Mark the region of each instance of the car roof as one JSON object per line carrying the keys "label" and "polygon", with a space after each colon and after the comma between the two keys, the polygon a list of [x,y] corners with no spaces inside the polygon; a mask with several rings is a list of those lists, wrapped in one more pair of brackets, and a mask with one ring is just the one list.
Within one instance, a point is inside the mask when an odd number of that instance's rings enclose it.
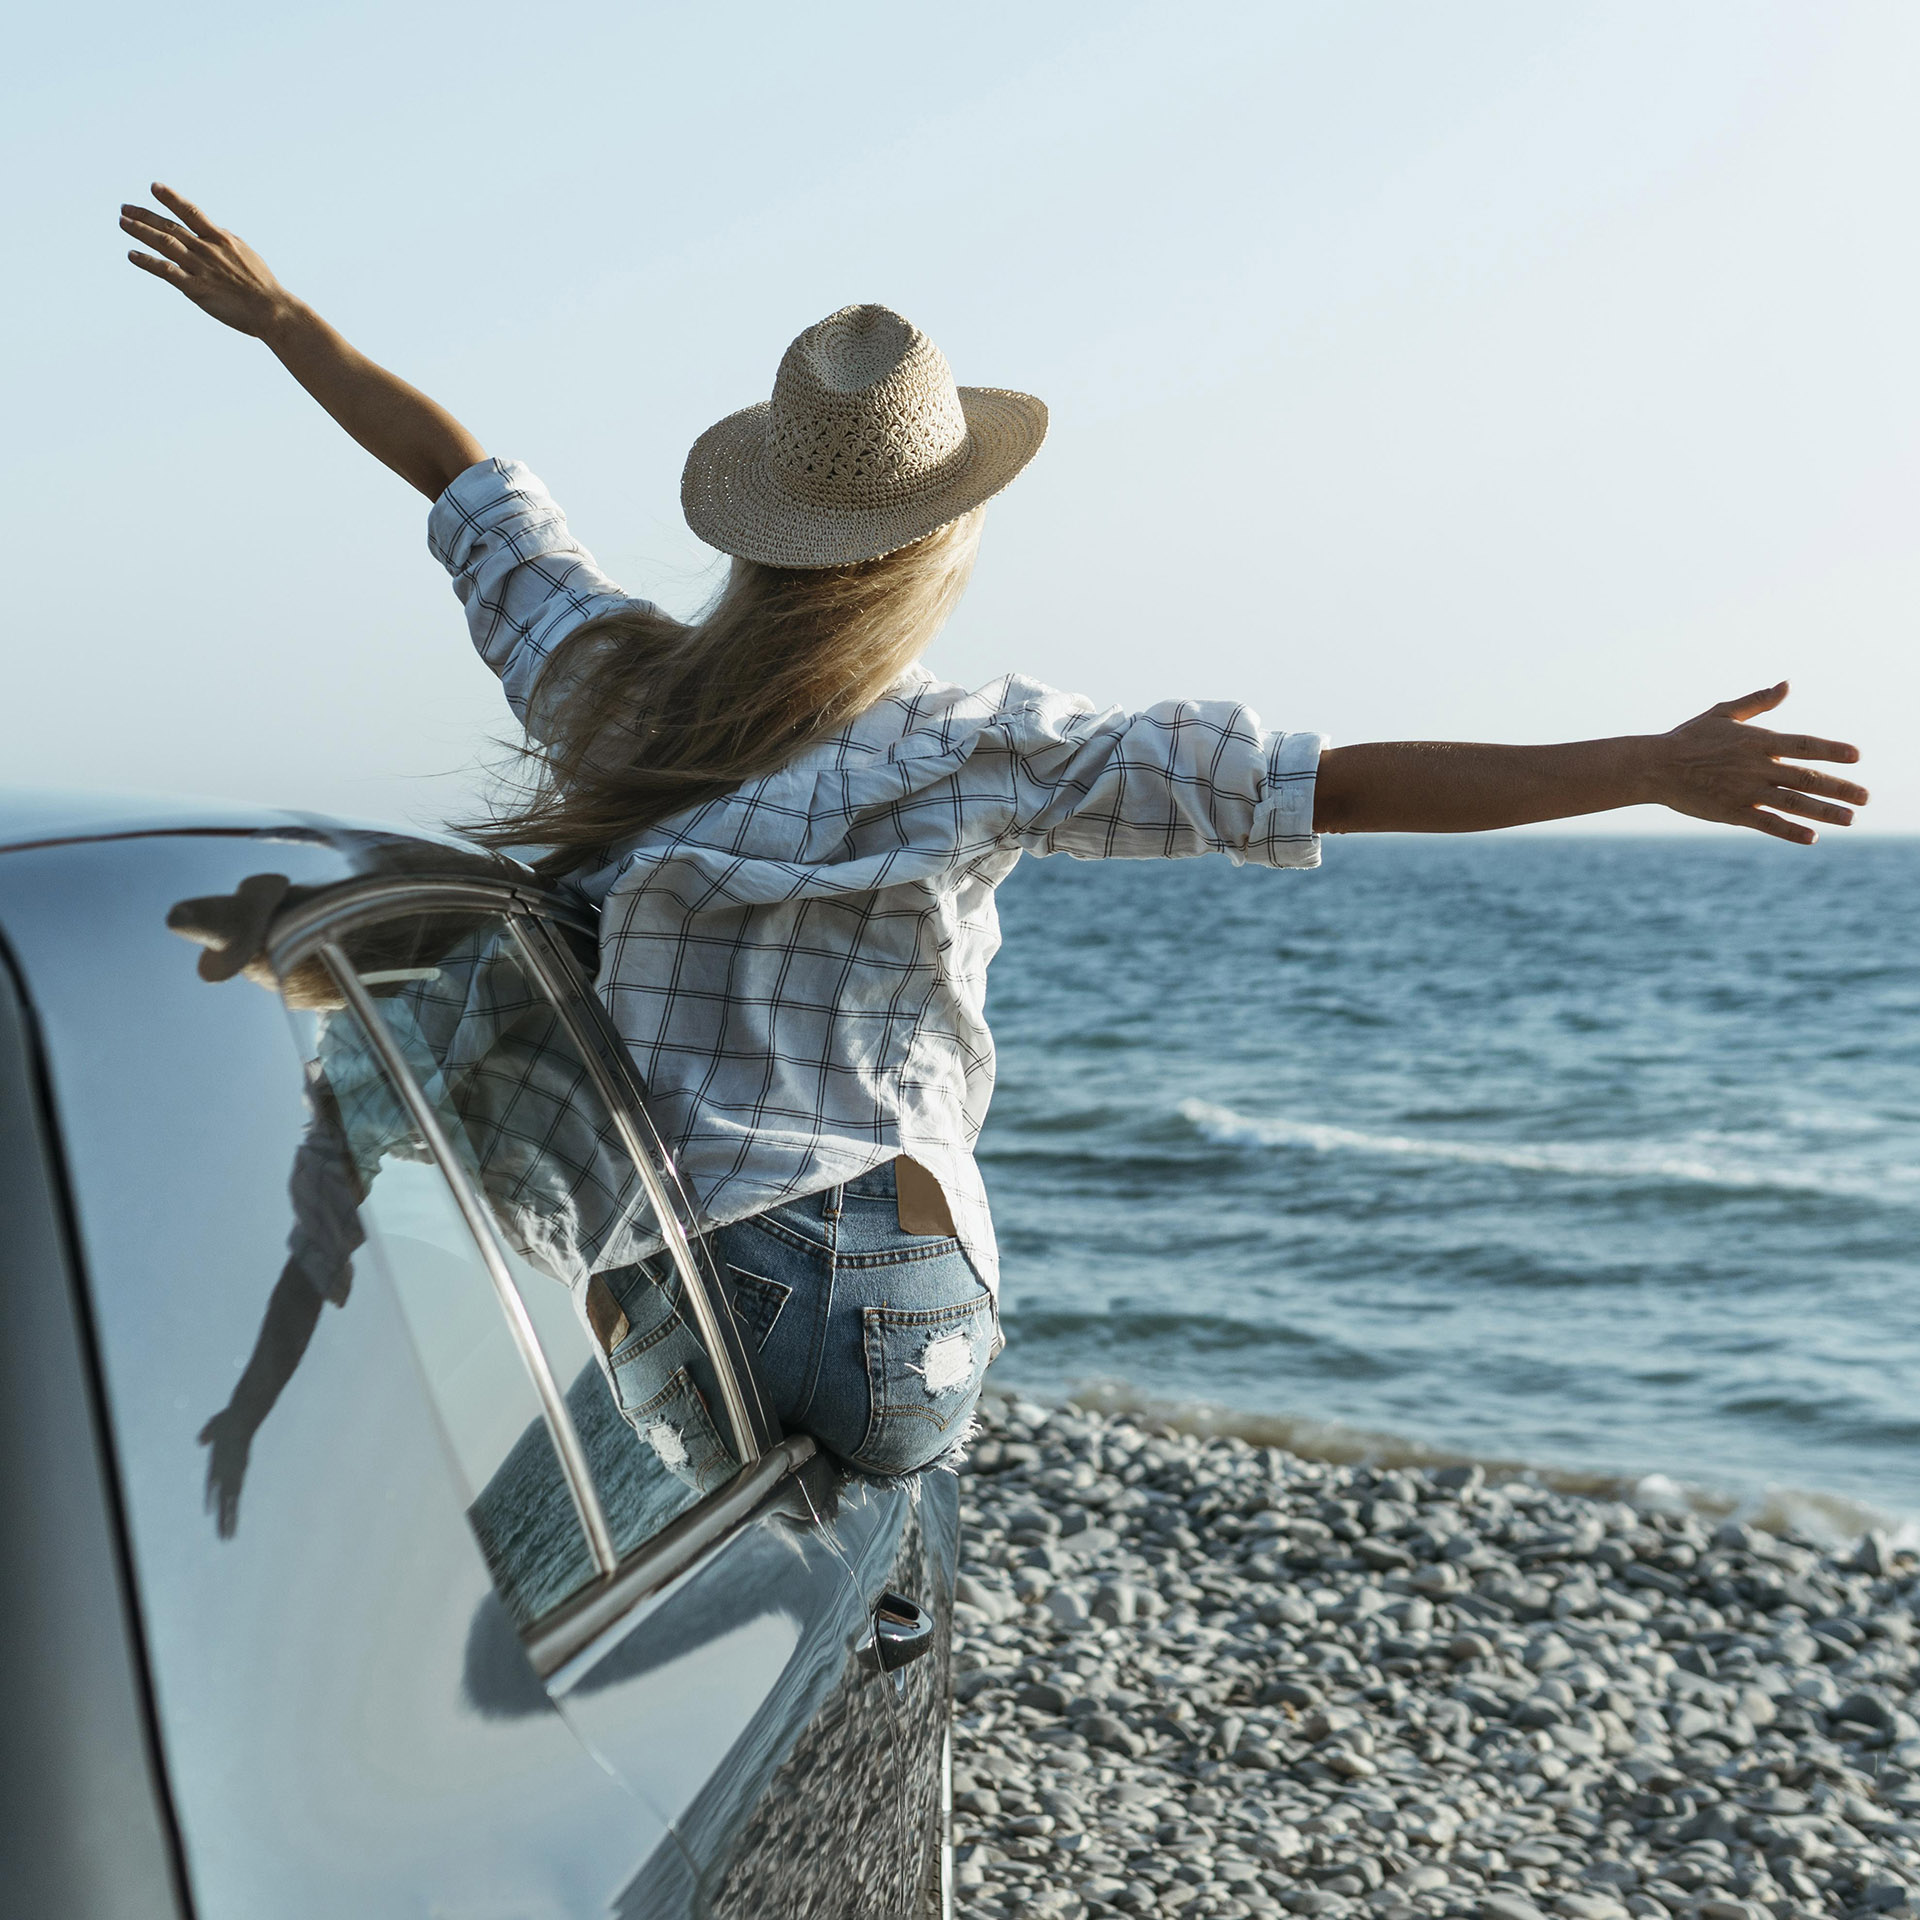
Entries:
{"label": "car roof", "polygon": [[424,848],[439,846],[471,860],[475,849],[449,836],[413,828],[214,798],[102,790],[0,787],[0,852],[83,841],[180,834],[292,835],[311,840],[359,839],[371,835],[387,841],[412,841]]}
{"label": "car roof", "polygon": [[56,842],[152,833],[270,831],[277,826],[307,824],[300,816],[280,810],[214,799],[115,791],[0,788],[0,849]]}
{"label": "car roof", "polygon": [[50,859],[77,872],[105,861],[142,860],[141,842],[165,860],[182,885],[210,897],[226,890],[254,865],[297,876],[304,912],[347,887],[386,896],[396,884],[409,894],[420,885],[500,888],[584,928],[598,916],[508,852],[492,851],[443,835],[270,807],[168,796],[0,789],[0,940],[21,936],[43,914],[62,924],[79,896],[70,887],[45,897],[10,885],[22,863]]}

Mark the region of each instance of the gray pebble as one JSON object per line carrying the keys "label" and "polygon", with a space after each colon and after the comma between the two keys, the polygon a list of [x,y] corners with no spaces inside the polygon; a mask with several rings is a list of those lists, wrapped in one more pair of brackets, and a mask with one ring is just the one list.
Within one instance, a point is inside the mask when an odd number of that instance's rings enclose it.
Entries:
{"label": "gray pebble", "polygon": [[1623,1920],[1628,1911],[1622,1902],[1609,1896],[1590,1893],[1562,1893],[1557,1898],[1558,1909],[1573,1920]]}
{"label": "gray pebble", "polygon": [[1145,1742],[1120,1719],[1112,1714],[1096,1712],[1077,1719],[1073,1729],[1092,1746],[1105,1748],[1134,1757],[1144,1751]]}
{"label": "gray pebble", "polygon": [[1053,1682],[1044,1681],[1026,1684],[1016,1688],[1013,1695],[1015,1704],[1033,1708],[1054,1715],[1064,1714],[1069,1704],[1069,1695],[1063,1687]]}
{"label": "gray pebble", "polygon": [[1084,1627],[1091,1618],[1089,1606],[1081,1595],[1069,1587],[1056,1586],[1047,1593],[1041,1604],[1063,1630]]}
{"label": "gray pebble", "polygon": [[1493,1893],[1482,1897],[1478,1910],[1483,1920],[1544,1920],[1540,1909],[1529,1900],[1517,1894]]}

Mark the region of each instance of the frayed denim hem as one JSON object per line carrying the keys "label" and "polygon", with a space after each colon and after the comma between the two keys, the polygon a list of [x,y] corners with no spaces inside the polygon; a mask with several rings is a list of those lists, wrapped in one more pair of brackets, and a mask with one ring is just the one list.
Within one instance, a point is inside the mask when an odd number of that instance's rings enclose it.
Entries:
{"label": "frayed denim hem", "polygon": [[911,1490],[917,1480],[926,1473],[940,1471],[958,1474],[964,1465],[973,1444],[981,1435],[984,1428],[976,1406],[959,1430],[939,1451],[917,1467],[898,1473],[877,1472],[850,1461],[844,1462],[850,1471],[865,1482],[879,1488]]}

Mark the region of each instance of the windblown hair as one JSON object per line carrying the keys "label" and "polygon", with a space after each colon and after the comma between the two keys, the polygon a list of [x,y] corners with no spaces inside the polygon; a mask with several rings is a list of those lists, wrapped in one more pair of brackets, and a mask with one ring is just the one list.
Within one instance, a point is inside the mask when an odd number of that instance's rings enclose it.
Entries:
{"label": "windblown hair", "polygon": [[589,622],[570,636],[545,664],[530,711],[520,799],[464,829],[485,846],[547,848],[536,864],[549,876],[571,872],[649,825],[776,770],[871,706],[928,645],[956,604],[972,571],[982,516],[979,509],[878,560],[825,568],[782,568],[734,558],[724,587],[699,619],[685,624],[651,608],[623,610]]}

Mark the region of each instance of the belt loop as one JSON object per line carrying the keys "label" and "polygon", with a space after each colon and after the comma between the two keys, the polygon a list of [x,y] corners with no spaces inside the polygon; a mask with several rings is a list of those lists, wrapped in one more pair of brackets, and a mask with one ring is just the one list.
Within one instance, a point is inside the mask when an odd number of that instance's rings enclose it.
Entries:
{"label": "belt loop", "polygon": [[[823,1204],[824,1235],[829,1259],[830,1275],[837,1262],[838,1228],[844,1200],[844,1186],[836,1185],[825,1192]],[[829,1285],[829,1305],[831,1300],[831,1279]],[[823,1317],[822,1323],[823,1335],[825,1322]]]}

